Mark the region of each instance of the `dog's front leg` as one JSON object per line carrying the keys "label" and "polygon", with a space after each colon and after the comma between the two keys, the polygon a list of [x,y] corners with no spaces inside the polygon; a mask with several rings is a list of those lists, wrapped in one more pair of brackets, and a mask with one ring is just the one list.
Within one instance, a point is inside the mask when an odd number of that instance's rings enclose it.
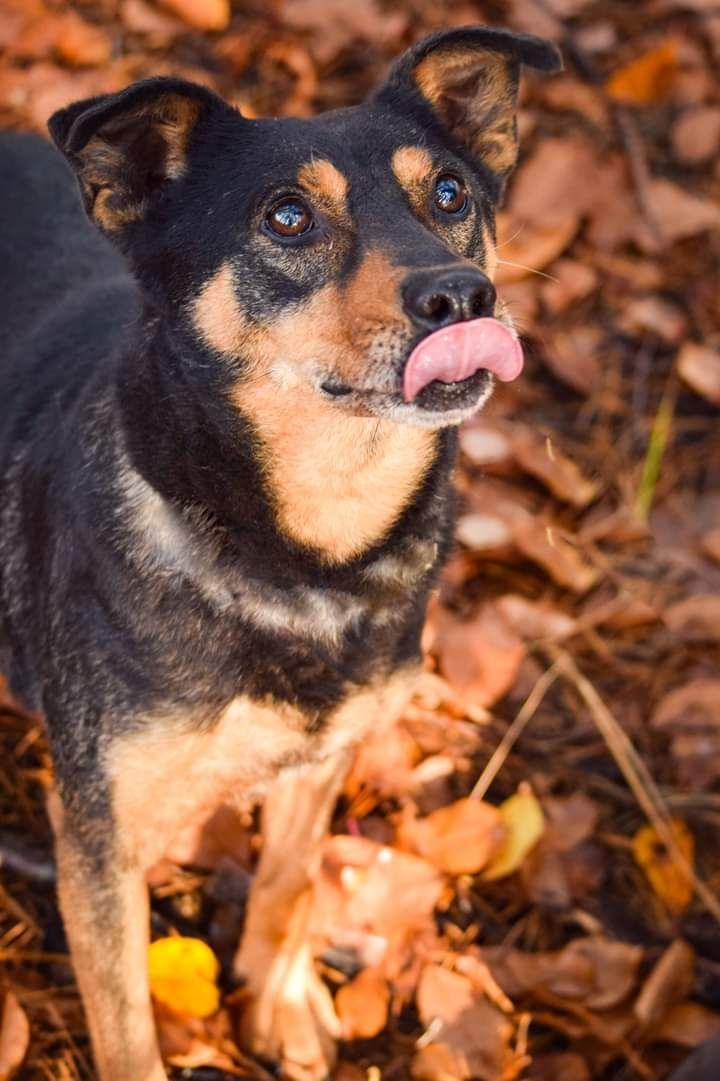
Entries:
{"label": "dog's front leg", "polygon": [[76,975],[85,1010],[100,1081],[167,1081],[157,1045],[148,981],[149,900],[143,870],[107,831],[113,830],[109,822],[102,822],[102,831],[90,830],[87,819],[78,827],[73,826],[72,815],[64,814],[56,793],[49,804],[56,838],[59,900]]}
{"label": "dog's front leg", "polygon": [[314,879],[319,867],[322,841],[328,829],[335,801],[349,764],[349,755],[344,752],[306,770],[281,776],[270,788],[263,810],[263,847],[256,877],[251,891],[244,934],[235,963],[236,974],[245,980],[251,999],[242,1019],[246,1047],[258,1056],[281,1065],[283,1077],[295,1081],[316,1081],[327,1076],[334,1060],[338,1026],[330,994],[315,971],[309,943],[308,930]]}

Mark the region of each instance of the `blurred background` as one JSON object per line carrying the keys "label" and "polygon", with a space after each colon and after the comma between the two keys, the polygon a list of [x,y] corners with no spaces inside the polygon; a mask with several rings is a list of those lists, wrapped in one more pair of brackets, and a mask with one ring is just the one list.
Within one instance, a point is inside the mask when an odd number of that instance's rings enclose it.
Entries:
{"label": "blurred background", "polygon": [[[527,343],[527,375],[499,390],[484,414],[462,431],[458,544],[427,622],[427,680],[400,727],[364,745],[340,802],[318,885],[315,950],[344,1026],[337,1081],[653,1081],[659,1081],[720,1028],[720,312],[718,291],[720,243],[720,6],[710,0],[214,0],[0,0],[0,125],[43,132],[49,114],[72,100],[112,90],[150,74],[175,73],[213,86],[248,115],[300,115],[357,102],[368,93],[397,53],[431,29],[480,22],[536,32],[560,44],[567,70],[551,80],[526,78],[519,117],[522,157],[499,222],[499,286]],[[51,773],[41,725],[7,700],[0,716],[0,1078],[76,1080],[91,1078],[84,1025],[54,902],[44,797]],[[257,848],[256,814],[228,807],[152,874],[154,934],[201,937],[225,966],[238,935]],[[204,1067],[195,1077],[269,1077],[244,1059],[233,1037],[243,998],[220,980],[224,1006],[210,1015],[195,999],[192,973],[181,1002],[155,986],[163,1050],[176,1067]]]}

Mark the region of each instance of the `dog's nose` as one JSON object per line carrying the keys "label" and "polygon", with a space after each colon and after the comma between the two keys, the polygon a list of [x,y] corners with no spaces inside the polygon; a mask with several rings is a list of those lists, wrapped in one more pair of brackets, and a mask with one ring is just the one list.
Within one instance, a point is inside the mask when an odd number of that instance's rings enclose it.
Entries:
{"label": "dog's nose", "polygon": [[478,268],[461,266],[454,268],[416,270],[408,276],[404,284],[403,295],[405,312],[415,324],[432,331],[453,323],[493,315],[496,298],[495,286]]}

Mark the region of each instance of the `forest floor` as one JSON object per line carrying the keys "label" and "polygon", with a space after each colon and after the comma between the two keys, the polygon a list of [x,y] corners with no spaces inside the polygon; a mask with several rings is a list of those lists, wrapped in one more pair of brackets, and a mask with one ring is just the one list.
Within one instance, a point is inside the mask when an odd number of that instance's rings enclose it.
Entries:
{"label": "forest floor", "polygon": [[[400,727],[363,745],[338,807],[320,875],[314,932],[317,961],[333,991],[345,1034],[337,1081],[461,1081],[661,1081],[700,1042],[720,1032],[720,161],[720,8],[705,0],[271,0],[165,0],[160,6],[145,0],[0,0],[0,124],[39,130],[56,107],[148,75],[171,72],[209,83],[251,115],[303,115],[361,100],[400,50],[430,29],[482,21],[552,37],[563,49],[567,70],[551,80],[527,78],[520,114],[522,156],[500,220],[500,293],[509,303],[527,346],[527,375],[496,393],[486,412],[462,431],[458,543],[426,625],[426,681]],[[0,884],[0,1077],[72,1081],[92,1077],[84,1024],[51,886],[4,867]],[[153,935],[202,938],[226,967],[238,934],[257,849],[257,815],[229,808],[153,876]],[[6,702],[0,713],[0,831],[37,853],[50,851],[44,799],[52,771],[41,725]],[[240,1076],[267,1077],[242,1058],[233,1037],[240,1005],[231,992],[209,1018],[157,1003],[164,1053],[175,1066],[206,1065]],[[33,872],[51,871],[33,856]]]}

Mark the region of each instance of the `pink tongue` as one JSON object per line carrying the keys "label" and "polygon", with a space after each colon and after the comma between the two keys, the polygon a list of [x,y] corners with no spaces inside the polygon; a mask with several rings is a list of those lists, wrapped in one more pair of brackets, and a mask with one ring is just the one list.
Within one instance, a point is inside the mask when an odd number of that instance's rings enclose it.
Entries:
{"label": "pink tongue", "polygon": [[405,367],[403,389],[405,401],[410,403],[426,385],[435,380],[450,383],[465,380],[481,369],[490,371],[503,381],[510,381],[519,375],[523,366],[523,356],[521,346],[507,326],[493,318],[479,318],[474,320],[452,324],[433,333],[418,344],[412,352]]}

